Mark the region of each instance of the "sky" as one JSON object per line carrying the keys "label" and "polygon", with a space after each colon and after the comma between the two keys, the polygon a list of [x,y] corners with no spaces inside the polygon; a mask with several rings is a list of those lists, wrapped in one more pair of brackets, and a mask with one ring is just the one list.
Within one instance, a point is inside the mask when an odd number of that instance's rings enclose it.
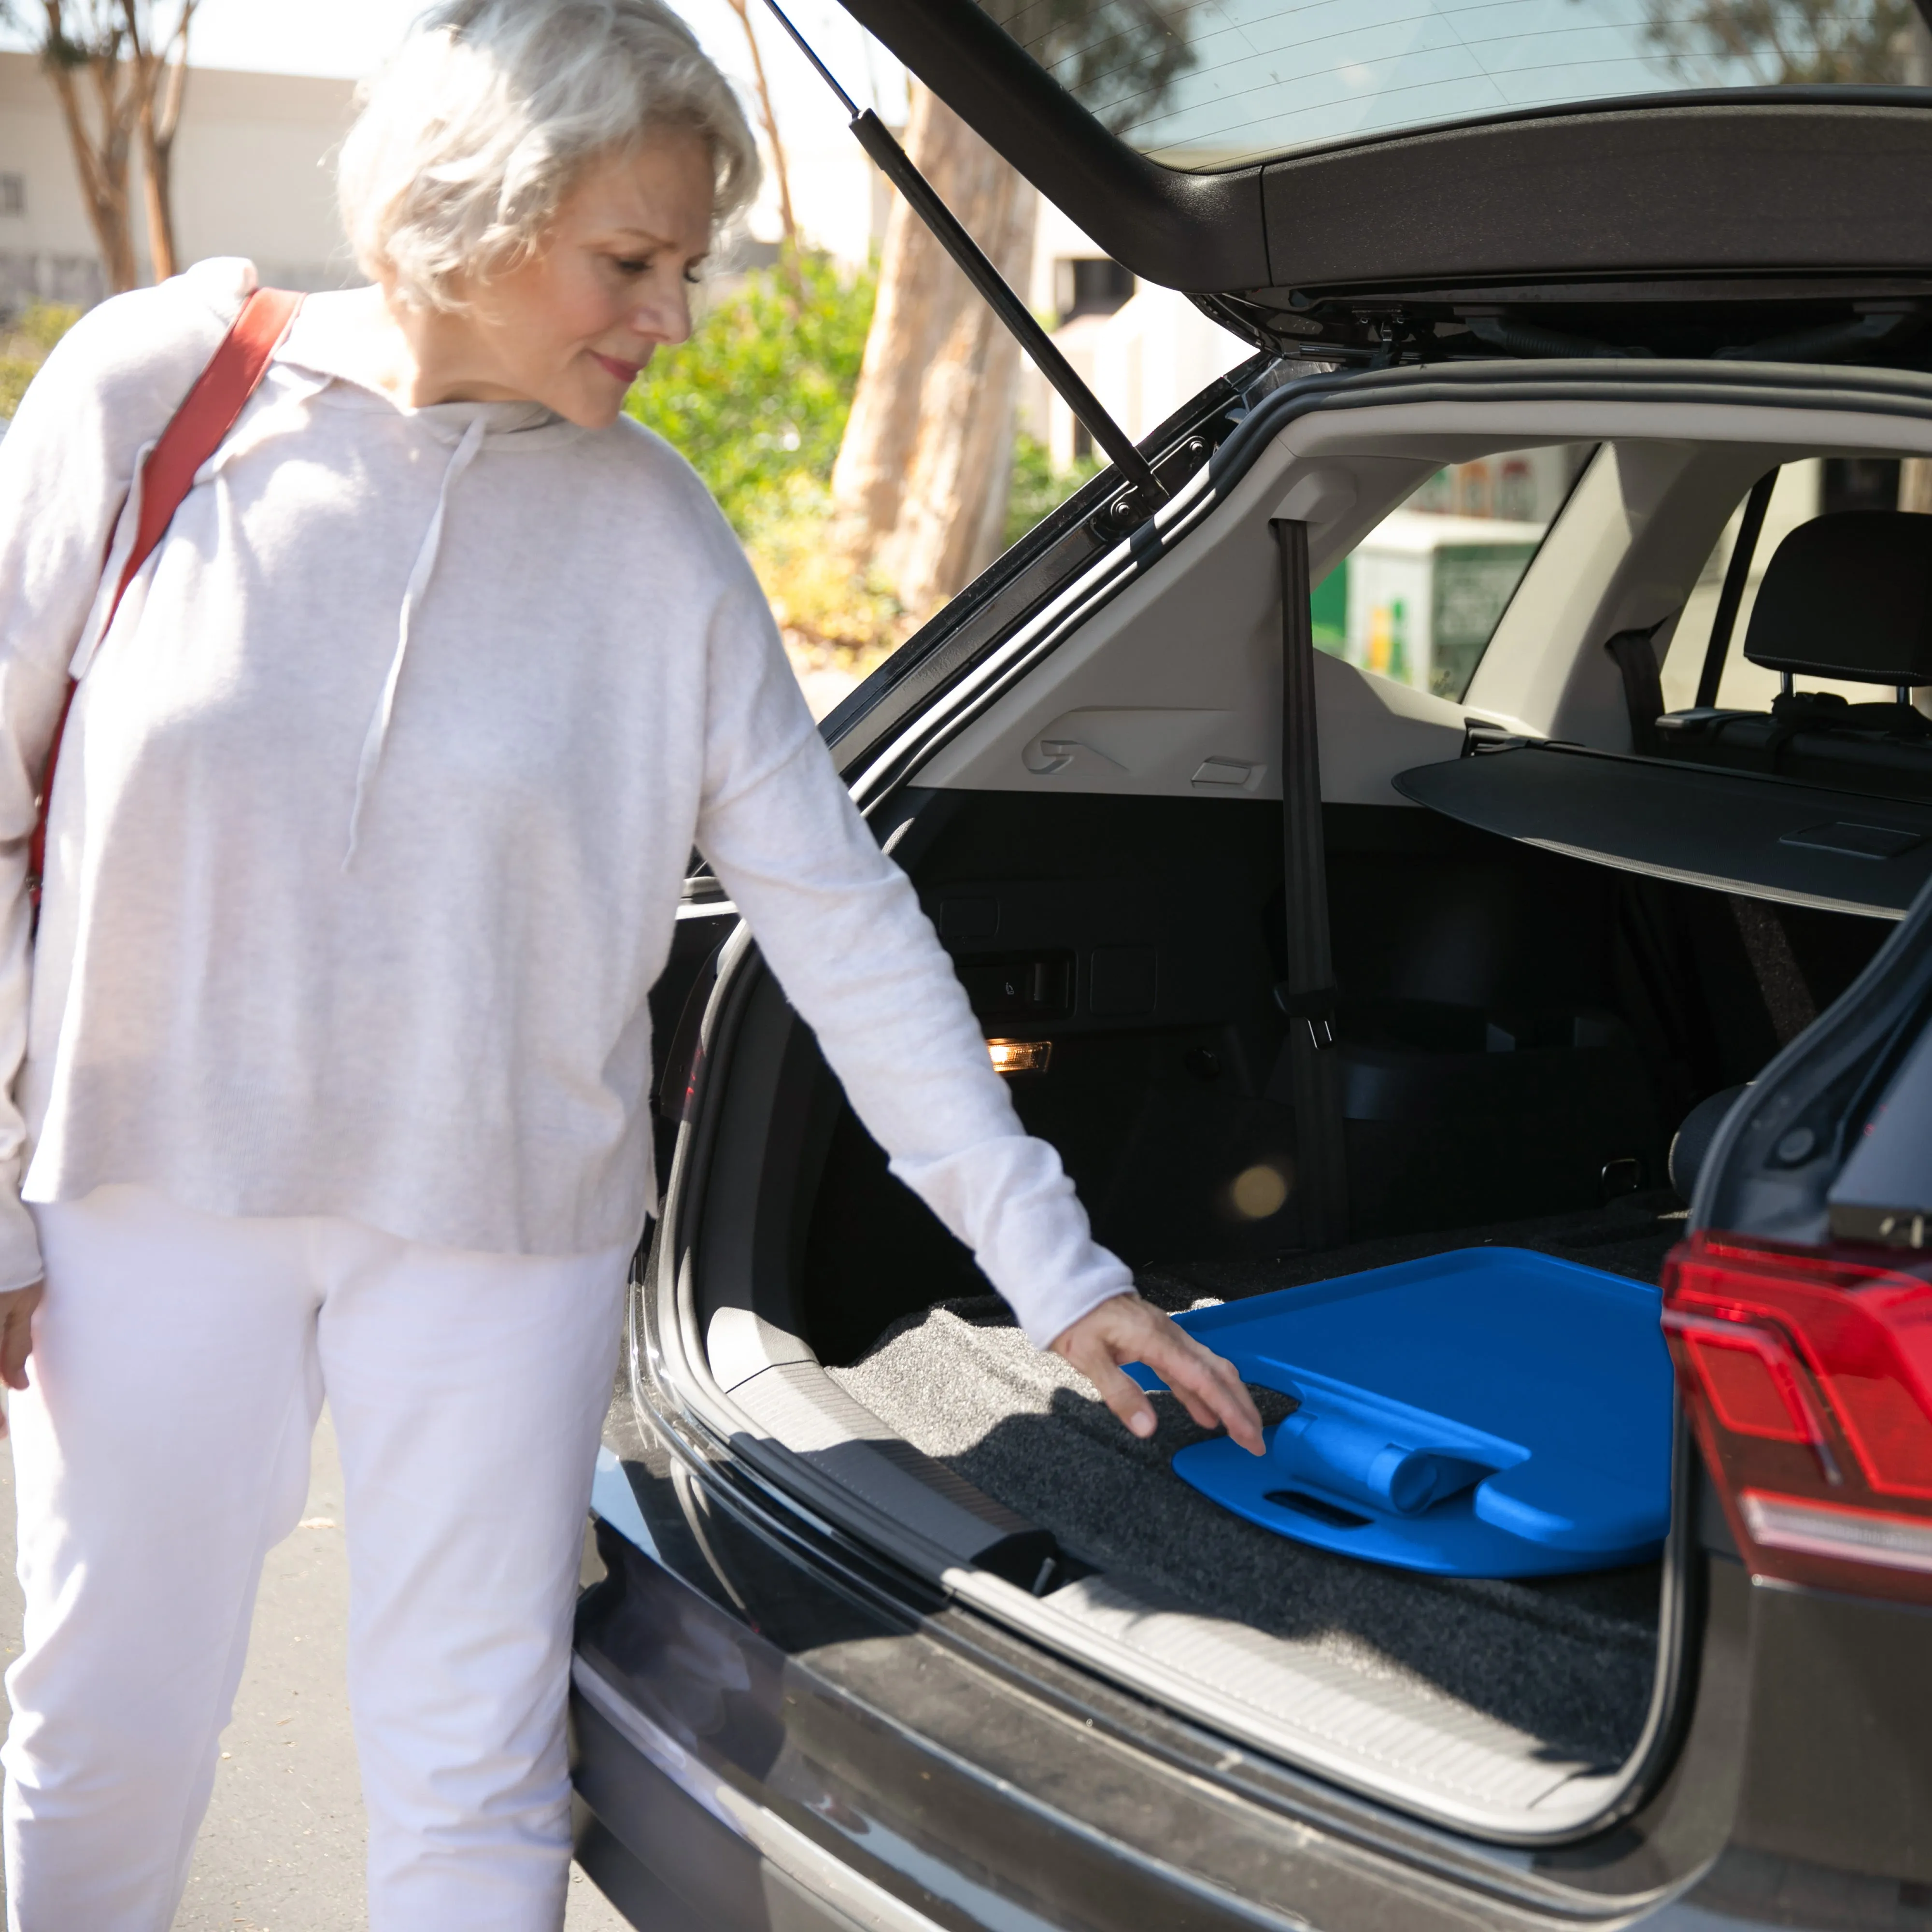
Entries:
{"label": "sky", "polygon": [[[430,0],[200,0],[192,29],[190,57],[194,67],[356,79],[373,74],[395,50]],[[838,100],[772,16],[763,0],[752,0],[752,17],[793,178],[794,200],[803,234],[844,260],[863,261],[873,219],[869,169],[859,156]],[[902,125],[907,112],[905,75],[899,63],[856,23],[837,0],[781,0],[790,16],[859,105],[876,106],[890,125]],[[736,87],[755,128],[759,121],[744,27],[727,0],[669,0]],[[762,240],[776,239],[780,230],[775,183],[769,171],[758,202],[746,218],[749,232]],[[18,31],[0,24],[0,47],[29,46]],[[161,19],[170,16],[175,0],[154,0]]]}
{"label": "sky", "polygon": [[[427,0],[202,0],[195,20],[190,52],[194,64],[214,68],[358,78],[372,71],[392,51]],[[787,10],[860,105],[876,104],[890,120],[903,118],[904,84],[898,64],[832,0],[796,0]],[[823,82],[755,0],[760,44],[776,102],[782,134],[817,136],[842,126],[844,117]],[[748,90],[750,72],[742,27],[725,0],[672,0],[720,66]],[[0,40],[19,46],[18,35],[5,34]]]}

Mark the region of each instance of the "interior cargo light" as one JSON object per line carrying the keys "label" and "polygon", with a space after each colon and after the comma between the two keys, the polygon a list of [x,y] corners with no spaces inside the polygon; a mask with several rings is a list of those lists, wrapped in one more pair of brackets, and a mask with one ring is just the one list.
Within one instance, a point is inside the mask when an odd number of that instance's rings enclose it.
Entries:
{"label": "interior cargo light", "polygon": [[1700,1232],[1676,1249],[1666,1266],[1664,1322],[1688,1410],[1744,1558],[1757,1576],[1932,1604],[1932,1258],[1844,1246],[1812,1247]]}
{"label": "interior cargo light", "polygon": [[1046,1071],[1052,1052],[1051,1041],[1025,1041],[994,1039],[986,1042],[994,1072],[1006,1076]]}

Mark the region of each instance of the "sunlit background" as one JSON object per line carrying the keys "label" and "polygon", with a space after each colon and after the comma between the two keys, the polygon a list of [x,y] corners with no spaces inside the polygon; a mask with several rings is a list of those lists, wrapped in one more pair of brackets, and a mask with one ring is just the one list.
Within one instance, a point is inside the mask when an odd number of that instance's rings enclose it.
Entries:
{"label": "sunlit background", "polygon": [[[694,463],[748,548],[815,709],[827,710],[964,584],[1094,472],[1092,438],[934,255],[893,256],[894,197],[850,136],[838,103],[758,0],[674,0],[744,100],[767,162],[764,189],[706,278],[694,340],[656,358],[628,406]],[[1911,0],[977,0],[1020,45],[1125,140],[1170,165],[1196,168],[1557,101],[1768,84],[1926,82],[1932,41]],[[334,211],[330,161],[353,110],[354,82],[380,68],[419,12],[419,0],[198,0],[173,176],[175,260],[246,254],[268,280],[320,290],[356,280]],[[1508,452],[1429,484],[1317,588],[1317,641],[1377,676],[1459,695],[1574,473],[1576,452]],[[1005,170],[991,198],[956,207],[1122,429],[1138,441],[1252,349],[1181,295],[1143,282]],[[152,279],[160,259],[131,184],[118,270],[82,201],[55,92],[35,55],[39,1],[0,27],[0,422],[72,317],[113,288]],[[914,144],[946,116],[836,0],[788,0],[788,10],[849,92]],[[896,342],[873,324],[934,299],[950,305],[948,330]],[[946,422],[940,344],[974,394],[974,420]],[[60,0],[73,21],[119,16],[98,0]],[[134,0],[158,23],[178,17],[182,0]]]}

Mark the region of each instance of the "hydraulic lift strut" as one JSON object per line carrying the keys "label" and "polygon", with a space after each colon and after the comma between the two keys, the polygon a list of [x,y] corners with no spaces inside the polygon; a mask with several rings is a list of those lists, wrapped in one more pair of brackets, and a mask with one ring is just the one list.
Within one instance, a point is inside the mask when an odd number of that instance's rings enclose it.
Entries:
{"label": "hydraulic lift strut", "polygon": [[1131,483],[1143,510],[1149,514],[1170,494],[1144,454],[1111,416],[992,263],[920,172],[874,110],[860,109],[776,1],[766,0],[770,10],[850,115],[850,129],[862,148],[927,226],[1096,443]]}

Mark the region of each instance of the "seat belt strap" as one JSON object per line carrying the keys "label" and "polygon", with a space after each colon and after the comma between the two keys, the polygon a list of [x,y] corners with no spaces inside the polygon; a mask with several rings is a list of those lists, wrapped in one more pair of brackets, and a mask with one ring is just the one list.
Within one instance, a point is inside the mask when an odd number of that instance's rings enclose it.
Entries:
{"label": "seat belt strap", "polygon": [[1604,647],[1616,663],[1623,683],[1633,752],[1640,757],[1655,757],[1658,752],[1657,721],[1665,709],[1658,664],[1653,640],[1666,618],[1648,628],[1626,630],[1609,638]]}
{"label": "seat belt strap", "polygon": [[[142,465],[141,502],[136,536],[100,630],[104,637],[128,589],[158,544],[202,465],[218,452],[261,382],[304,299],[298,292],[259,288],[246,298],[236,320]],[[38,801],[37,820],[29,846],[28,890],[36,902],[44,867],[48,813],[64,729],[78,685],[70,677],[50,745]]]}
{"label": "seat belt strap", "polygon": [[1699,709],[1714,709],[1730,645],[1770,503],[1780,472],[1775,467],[1759,479],[1746,496],[1741,514],[1739,527],[1726,571],[1701,670],[1694,702]]}
{"label": "seat belt strap", "polygon": [[1282,693],[1281,772],[1283,808],[1287,975],[1276,990],[1276,1001],[1290,1022],[1287,1044],[1297,1143],[1296,1187],[1304,1247],[1313,1250],[1336,1246],[1346,1238],[1348,1214],[1341,1067],[1336,1052],[1336,993],[1330,940],[1317,722],[1307,526],[1298,520],[1276,520],[1273,525],[1281,562]]}

